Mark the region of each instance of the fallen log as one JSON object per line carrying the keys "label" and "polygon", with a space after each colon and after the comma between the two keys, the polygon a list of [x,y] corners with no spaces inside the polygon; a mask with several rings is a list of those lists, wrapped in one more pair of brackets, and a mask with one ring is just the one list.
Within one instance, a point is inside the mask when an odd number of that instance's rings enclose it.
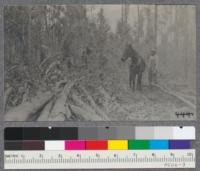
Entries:
{"label": "fallen log", "polygon": [[56,84],[55,92],[55,98],[50,105],[46,106],[46,108],[42,111],[40,117],[39,115],[38,121],[48,121],[50,117],[53,117],[54,119],[53,115],[57,116],[57,115],[61,114],[65,114],[65,117],[68,118],[71,116],[71,113],[66,103],[69,93],[71,89],[75,84],[77,80],[72,81],[67,83],[67,81],[66,80],[62,80]]}
{"label": "fallen log", "polygon": [[74,85],[76,81],[72,81],[74,82],[71,82],[65,85],[64,89],[59,94],[55,103],[51,111],[50,112],[50,116],[54,117],[51,115],[58,115],[60,113],[66,114],[64,115],[68,118],[70,118],[71,114],[71,112],[69,112],[67,105],[67,100],[69,93],[71,89]]}
{"label": "fallen log", "polygon": [[4,93],[4,108],[6,111],[6,107],[8,99],[13,89],[11,88],[13,87],[10,87],[6,89]]}
{"label": "fallen log", "polygon": [[109,118],[103,110],[99,108],[90,94],[84,87],[80,86],[81,90],[86,94],[87,98],[87,99],[89,102],[91,106],[96,112],[97,113],[103,118],[106,120],[109,120]]}
{"label": "fallen log", "polygon": [[[87,121],[88,119],[90,120],[97,119],[95,118],[100,118],[100,120],[104,120],[107,119],[103,117],[98,115],[95,110],[81,100],[77,95],[73,94],[72,97],[76,104],[76,105],[82,109],[83,109],[83,112],[80,114],[88,116],[87,117]],[[82,117],[84,117],[83,115]]]}
{"label": "fallen log", "polygon": [[49,92],[47,93],[42,93],[38,96],[34,98],[33,98],[31,102],[26,102],[12,109],[5,114],[5,121],[25,121],[29,120],[32,116],[37,114],[42,111],[45,106],[51,101],[54,96]]}
{"label": "fallen log", "polygon": [[71,104],[69,105],[70,111],[71,109],[73,113],[77,115],[82,117],[83,118],[88,121],[88,120],[97,121],[103,120],[102,118],[94,113],[91,113],[91,111],[87,111],[87,110],[77,106]]}
{"label": "fallen log", "polygon": [[63,114],[65,115],[65,119],[69,119],[71,117],[71,113],[68,107],[67,101],[68,97],[69,94],[74,85],[78,82],[77,81],[81,80],[83,78],[81,78],[71,81],[69,81],[63,80],[57,83],[56,86],[54,94],[55,94],[55,98],[51,104],[51,106],[50,108],[46,107],[48,109],[44,109],[44,111],[42,111],[40,117],[39,116],[38,121],[42,121],[40,120],[46,121],[50,119],[48,118],[54,118],[60,114],[63,115]]}
{"label": "fallen log", "polygon": [[47,121],[65,121],[66,119],[65,113],[60,113],[54,116],[50,116]]}
{"label": "fallen log", "polygon": [[51,100],[43,109],[41,112],[40,116],[37,118],[37,121],[48,121],[49,116],[50,118],[49,114],[50,116],[50,111],[52,107],[53,103],[53,100]]}
{"label": "fallen log", "polygon": [[[72,115],[71,114],[67,100],[70,92],[72,88],[78,80],[79,80],[83,79],[81,78],[78,79],[67,83],[67,81],[61,81],[56,87],[54,93],[38,93],[38,96],[37,96],[30,101],[32,102],[25,102],[22,104],[7,112],[5,116],[5,120],[8,121],[21,121],[34,120],[43,121],[48,120],[48,118],[54,115],[56,116],[60,114],[65,114],[65,117],[68,118]],[[81,113],[81,108],[72,107],[72,108],[77,111],[73,113],[79,112],[77,113],[80,115],[85,115],[87,120],[88,120],[88,118],[92,120],[100,120],[103,118],[104,120],[108,120],[108,117],[101,112],[97,109],[100,114],[102,117],[98,116],[98,115],[94,109],[84,103],[80,100],[78,98],[74,97],[78,103],[78,104],[82,106],[83,110]],[[95,106],[95,102],[91,102],[93,106],[94,108]]]}

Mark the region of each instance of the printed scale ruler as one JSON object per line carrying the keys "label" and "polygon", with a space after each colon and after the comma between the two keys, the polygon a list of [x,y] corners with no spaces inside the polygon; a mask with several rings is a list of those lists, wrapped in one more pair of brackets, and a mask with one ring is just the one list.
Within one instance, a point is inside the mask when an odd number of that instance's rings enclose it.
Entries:
{"label": "printed scale ruler", "polygon": [[98,169],[121,168],[195,168],[195,150],[191,149],[191,150],[137,150],[131,150],[127,151],[123,150],[116,150],[108,151],[104,150],[86,151],[81,150],[79,151],[72,151],[68,152],[64,151],[4,151],[5,160],[5,169],[67,169]]}

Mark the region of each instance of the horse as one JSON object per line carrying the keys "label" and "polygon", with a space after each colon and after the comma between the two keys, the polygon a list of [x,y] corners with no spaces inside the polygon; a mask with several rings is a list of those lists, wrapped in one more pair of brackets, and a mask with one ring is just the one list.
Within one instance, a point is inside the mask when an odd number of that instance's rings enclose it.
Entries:
{"label": "horse", "polygon": [[129,69],[129,85],[131,89],[135,90],[135,84],[137,78],[137,85],[136,89],[140,90],[141,92],[142,88],[142,75],[146,67],[145,61],[144,60],[131,45],[127,45],[124,50],[123,55],[121,59],[124,62],[128,59],[130,58],[131,59],[131,63]]}

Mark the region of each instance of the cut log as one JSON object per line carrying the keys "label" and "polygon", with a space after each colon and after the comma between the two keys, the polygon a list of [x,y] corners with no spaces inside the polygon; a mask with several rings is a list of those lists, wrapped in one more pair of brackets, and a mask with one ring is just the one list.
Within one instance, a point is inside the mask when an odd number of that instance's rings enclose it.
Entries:
{"label": "cut log", "polygon": [[99,108],[90,94],[84,87],[80,86],[81,90],[85,93],[89,102],[91,106],[96,112],[97,113],[103,118],[106,120],[109,120],[109,118],[106,114],[106,112],[105,112],[101,109]]}
{"label": "cut log", "polygon": [[49,115],[50,115],[50,111],[52,107],[53,103],[54,105],[53,100],[51,100],[43,109],[40,115],[37,120],[38,121],[48,121]]}
{"label": "cut log", "polygon": [[[65,103],[66,101],[66,99],[71,89],[75,84],[77,81],[82,79],[83,78],[79,78],[79,79],[72,81],[66,84],[66,82],[65,80],[59,83],[56,88],[54,94],[50,93],[51,92],[45,93],[38,93],[38,96],[34,97],[31,102],[26,102],[18,106],[7,112],[7,113],[5,116],[5,120],[8,121],[21,121],[34,120],[38,120],[36,119],[42,120],[46,119],[47,115],[46,111],[43,113],[44,109],[48,103],[49,103],[55,98],[59,99],[61,98]],[[54,103],[56,104],[52,107],[52,111],[57,114],[60,113],[60,112],[54,111],[60,109],[60,104],[58,103],[62,102],[60,100],[57,102]],[[41,112],[45,116],[40,116]],[[64,92],[65,94],[62,98],[62,94]],[[70,110],[66,109],[65,112]],[[64,112],[62,111],[61,111],[62,114]],[[63,87],[64,85],[64,89],[63,91]],[[49,106],[45,109],[45,110],[49,107]],[[61,104],[64,105],[66,104]]]}
{"label": "cut log", "polygon": [[92,111],[88,111],[82,108],[71,104],[72,105],[69,105],[70,108],[73,112],[74,113],[79,116],[80,116],[86,120],[99,121],[104,120],[102,118],[97,115],[93,113],[90,112]]}
{"label": "cut log", "polygon": [[7,101],[13,89],[11,88],[13,87],[10,87],[6,89],[4,93],[4,109],[6,110]]}
{"label": "cut log", "polygon": [[50,120],[48,118],[50,117],[55,119],[55,115],[56,116],[60,114],[65,114],[65,117],[70,119],[71,113],[68,107],[67,103],[67,99],[70,92],[72,88],[79,79],[76,80],[70,81],[69,80],[68,84],[66,80],[63,80],[57,83],[56,86],[54,94],[56,99],[51,103],[50,107],[49,109],[47,105],[45,110],[44,108],[44,111],[42,111],[40,117],[37,119],[40,120],[40,121],[45,119],[46,121]]}
{"label": "cut log", "polygon": [[[88,116],[87,119],[88,120],[92,120],[96,118],[99,118],[101,120],[107,120],[106,118],[98,115],[95,110],[81,100],[77,95],[73,94],[72,97],[73,99],[77,105],[78,106],[83,109],[82,115],[83,114]],[[82,117],[84,117],[83,115]]]}
{"label": "cut log", "polygon": [[57,92],[61,92],[59,91],[62,90],[68,82],[67,80],[62,80],[56,83],[56,88],[55,88]]}
{"label": "cut log", "polygon": [[161,86],[157,84],[154,84],[152,85],[160,89],[164,92],[172,96],[173,96],[181,101],[186,104],[193,109],[196,109],[196,106],[192,103],[179,95],[178,93],[174,92],[171,91],[165,88],[164,88]]}
{"label": "cut log", "polygon": [[65,106],[66,104],[66,100],[69,93],[71,89],[74,85],[77,80],[70,82],[68,84],[66,80],[62,80],[56,84],[55,93],[54,91],[55,96],[54,96],[56,99],[42,111],[40,117],[39,115],[38,121],[48,121],[49,116],[50,117],[54,117],[50,115],[55,115],[55,116],[60,113],[65,113],[67,118],[71,116],[71,114],[67,106]]}
{"label": "cut log", "polygon": [[58,115],[60,113],[64,113],[68,119],[71,115],[71,113],[69,113],[67,109],[65,108],[67,108],[66,103],[66,99],[65,94],[62,94],[61,97],[56,100],[55,104],[50,112],[50,115],[48,116],[52,117]]}
{"label": "cut log", "polygon": [[65,113],[59,113],[59,114],[54,116],[50,116],[48,119],[48,121],[65,121],[66,118]]}
{"label": "cut log", "polygon": [[42,111],[45,106],[51,101],[54,96],[50,93],[49,92],[47,93],[41,93],[40,96],[35,97],[31,102],[27,102],[20,105],[7,112],[5,116],[5,121],[25,121],[29,120],[29,118],[36,114],[40,111]]}
{"label": "cut log", "polygon": [[61,113],[64,114],[65,114],[66,118],[70,118],[71,114],[71,112],[69,112],[67,103],[67,99],[70,91],[73,86],[74,86],[75,82],[71,82],[71,83],[65,85],[64,89],[63,90],[59,95],[57,98],[56,102],[55,103],[55,104],[50,112],[50,116],[53,117],[53,115],[57,115]]}

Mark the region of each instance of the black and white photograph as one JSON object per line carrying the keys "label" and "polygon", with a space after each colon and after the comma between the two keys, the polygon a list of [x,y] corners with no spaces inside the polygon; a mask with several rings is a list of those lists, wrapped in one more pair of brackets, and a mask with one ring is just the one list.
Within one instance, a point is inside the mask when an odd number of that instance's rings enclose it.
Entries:
{"label": "black and white photograph", "polygon": [[131,4],[71,4],[66,5],[42,5],[4,6],[4,105],[5,121],[136,121],[196,120],[196,114],[196,7],[192,5],[153,5]]}

